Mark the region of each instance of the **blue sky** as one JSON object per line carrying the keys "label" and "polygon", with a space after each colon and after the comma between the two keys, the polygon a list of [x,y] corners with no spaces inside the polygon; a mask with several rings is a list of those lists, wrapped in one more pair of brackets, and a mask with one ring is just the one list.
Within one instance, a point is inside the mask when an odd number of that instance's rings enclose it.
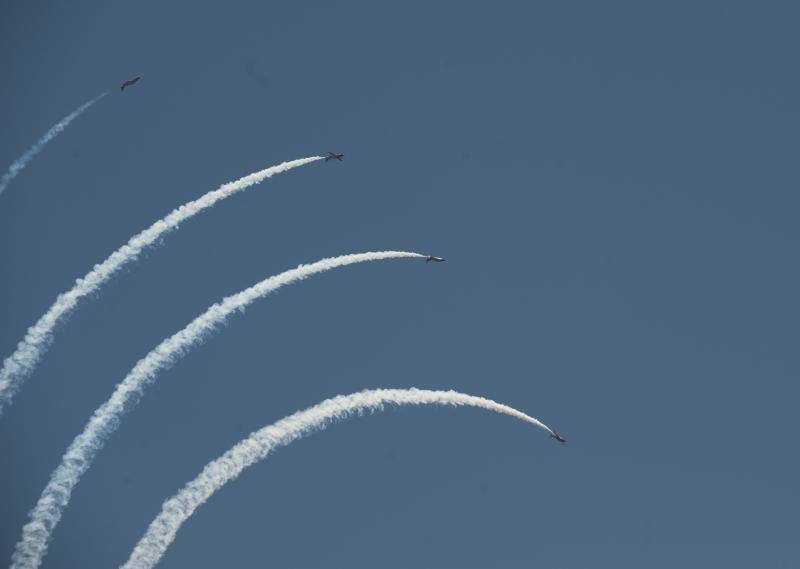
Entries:
{"label": "blue sky", "polygon": [[[562,447],[521,423],[475,410],[401,409],[343,424],[281,451],[221,491],[186,524],[160,566],[409,567],[794,567],[800,565],[797,424],[798,206],[798,7],[793,2],[344,3],[53,3],[12,1],[1,18],[0,159],[3,169],[70,111],[102,91],[112,92],[50,144],[0,197],[0,253],[7,276],[0,280],[0,351],[5,356],[61,291],[137,232],[175,207],[227,181],[282,161],[333,150],[347,153],[343,163],[315,164],[274,178],[192,220],[86,302],[59,331],[54,345],[0,422],[0,555],[9,558],[27,514],[70,441],[140,357],[212,303],[287,268],[337,254],[382,249],[408,249],[448,257],[440,266],[401,261],[346,268],[293,286],[259,302],[166,372],[125,421],[76,490],[43,566],[114,566],[122,563],[166,498],[247,433],[327,397],[371,387],[451,388],[514,405],[560,430],[570,441]],[[136,74],[142,82],[120,95],[118,83]]]}

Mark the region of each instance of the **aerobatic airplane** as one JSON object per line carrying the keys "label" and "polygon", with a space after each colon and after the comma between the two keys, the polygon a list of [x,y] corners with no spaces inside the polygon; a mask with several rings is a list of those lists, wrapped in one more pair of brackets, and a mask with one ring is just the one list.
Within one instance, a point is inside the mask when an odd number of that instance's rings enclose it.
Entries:
{"label": "aerobatic airplane", "polygon": [[127,87],[133,85],[140,80],[140,76],[135,77],[135,78],[124,81],[122,85],[120,86],[120,90],[123,91]]}

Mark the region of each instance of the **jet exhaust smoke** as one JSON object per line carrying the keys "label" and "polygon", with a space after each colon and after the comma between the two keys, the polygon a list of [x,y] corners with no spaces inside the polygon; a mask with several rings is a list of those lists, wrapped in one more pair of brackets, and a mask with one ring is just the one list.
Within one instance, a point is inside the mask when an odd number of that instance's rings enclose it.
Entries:
{"label": "jet exhaust smoke", "polygon": [[468,395],[453,391],[439,391],[412,389],[385,389],[369,390],[345,396],[338,396],[287,417],[252,434],[206,466],[199,475],[163,504],[162,509],[133,550],[123,569],[150,569],[156,565],[174,539],[182,524],[218,490],[228,482],[236,478],[247,468],[267,458],[272,452],[314,432],[322,430],[332,424],[354,416],[383,410],[385,405],[432,405],[477,407],[517,418],[553,434],[552,430],[536,419],[518,410],[485,398]]}
{"label": "jet exhaust smoke", "polygon": [[59,134],[64,131],[69,124],[108,93],[103,93],[93,99],[85,103],[52,127],[46,132],[44,136],[40,139],[19,158],[11,164],[8,170],[0,179],[0,196],[9,184],[48,143]]}
{"label": "jet exhaust smoke", "polygon": [[283,163],[251,174],[233,182],[229,182],[197,199],[180,206],[145,230],[136,235],[83,277],[76,280],[74,286],[68,291],[59,295],[54,303],[48,310],[27,332],[13,354],[5,359],[0,374],[0,418],[4,407],[10,403],[13,397],[33,370],[52,341],[55,328],[76,306],[80,299],[94,292],[129,262],[136,260],[141,252],[157,243],[163,235],[177,229],[180,223],[209,208],[228,197],[277,174],[323,159],[319,155]]}
{"label": "jet exhaust smoke", "polygon": [[145,388],[155,380],[159,371],[171,365],[226,321],[234,312],[242,310],[254,301],[282,287],[335,268],[363,262],[403,258],[424,258],[424,256],[413,252],[384,251],[353,254],[323,259],[314,263],[297,267],[266,279],[211,306],[181,330],[163,341],[136,364],[121,383],[117,385],[111,397],[95,411],[81,434],[73,440],[30,514],[30,520],[25,526],[12,558],[11,569],[34,569],[39,566],[48,546],[49,539],[67,506],[73,489],[120,422],[123,414],[135,405]]}

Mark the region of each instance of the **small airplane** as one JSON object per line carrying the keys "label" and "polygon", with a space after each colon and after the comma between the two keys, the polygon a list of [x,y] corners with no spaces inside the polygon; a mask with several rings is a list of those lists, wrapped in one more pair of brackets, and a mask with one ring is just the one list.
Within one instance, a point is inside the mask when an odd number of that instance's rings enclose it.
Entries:
{"label": "small airplane", "polygon": [[335,159],[341,162],[344,155],[343,153],[339,154],[338,154],[331,152],[326,153],[328,154],[325,158],[326,162],[330,160]]}
{"label": "small airplane", "polygon": [[552,432],[554,433],[550,434],[550,438],[554,438],[555,439],[559,442],[563,444],[564,444],[567,440],[554,431]]}
{"label": "small airplane", "polygon": [[133,85],[140,80],[140,76],[135,77],[135,78],[124,81],[122,85],[120,86],[120,90],[123,91],[127,87]]}
{"label": "small airplane", "polygon": [[435,256],[427,256],[426,259],[426,263],[431,261],[438,262],[444,262],[445,260],[444,258]]}

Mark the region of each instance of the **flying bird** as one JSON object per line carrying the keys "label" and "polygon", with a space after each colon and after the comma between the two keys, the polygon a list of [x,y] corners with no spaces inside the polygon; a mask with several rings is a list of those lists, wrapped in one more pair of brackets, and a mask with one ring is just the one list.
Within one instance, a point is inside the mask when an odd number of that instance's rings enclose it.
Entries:
{"label": "flying bird", "polygon": [[326,162],[330,160],[335,159],[341,162],[344,155],[343,153],[339,154],[337,154],[333,152],[329,152],[326,154],[328,154],[325,158]]}
{"label": "flying bird", "polygon": [[120,86],[120,90],[123,91],[127,87],[133,85],[140,80],[140,76],[135,77],[135,78],[124,81],[122,85]]}
{"label": "flying bird", "polygon": [[444,258],[435,256],[429,256],[427,257],[426,258],[426,263],[429,262],[433,261],[438,263],[439,262],[444,262],[445,260]]}

